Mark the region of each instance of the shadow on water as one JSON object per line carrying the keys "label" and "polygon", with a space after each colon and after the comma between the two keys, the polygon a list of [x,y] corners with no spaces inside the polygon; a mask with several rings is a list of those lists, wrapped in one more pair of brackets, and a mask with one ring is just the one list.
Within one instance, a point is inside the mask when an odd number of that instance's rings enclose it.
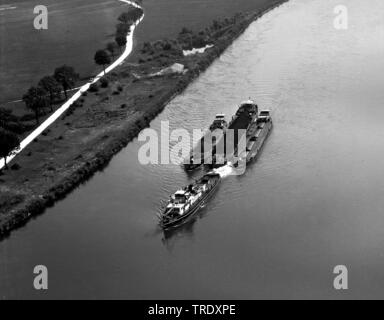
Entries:
{"label": "shadow on water", "polygon": [[180,240],[183,238],[193,238],[194,234],[194,226],[198,218],[197,216],[194,216],[182,224],[177,226],[170,229],[168,229],[162,230],[163,236],[161,240],[164,245],[168,251],[172,251],[178,240]]}
{"label": "shadow on water", "polygon": [[168,250],[172,250],[172,248],[176,245],[177,241],[182,240],[180,239],[190,238],[190,239],[194,237],[194,228],[197,221],[205,218],[209,215],[210,211],[211,204],[220,188],[220,184],[217,189],[213,195],[205,202],[201,204],[200,208],[197,213],[193,215],[178,225],[167,229],[162,229],[158,226],[158,230],[164,234],[161,240],[164,245]]}

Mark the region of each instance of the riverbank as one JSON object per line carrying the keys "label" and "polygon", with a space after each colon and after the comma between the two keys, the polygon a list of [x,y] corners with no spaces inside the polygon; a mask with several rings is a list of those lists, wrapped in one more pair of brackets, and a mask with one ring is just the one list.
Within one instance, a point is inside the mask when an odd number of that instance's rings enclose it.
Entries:
{"label": "riverbank", "polygon": [[[182,32],[176,40],[159,41],[146,44],[140,52],[136,51],[135,60],[131,59],[108,76],[108,84],[101,87],[95,87],[81,98],[63,117],[55,123],[14,160],[14,170],[8,170],[1,176],[0,195],[0,234],[5,235],[11,230],[24,224],[29,218],[43,212],[45,208],[52,205],[107,164],[114,154],[119,151],[156,117],[173,97],[182,91],[203,71],[257,18],[267,11],[285,1],[277,0],[270,3],[267,8],[263,7],[256,12],[238,15],[230,19],[215,22],[210,28],[195,32]],[[198,42],[202,40],[214,45],[204,53],[186,57],[179,53],[184,46],[188,46],[188,39]],[[179,74],[175,73],[155,77],[149,76],[175,63],[183,64],[187,72]]]}

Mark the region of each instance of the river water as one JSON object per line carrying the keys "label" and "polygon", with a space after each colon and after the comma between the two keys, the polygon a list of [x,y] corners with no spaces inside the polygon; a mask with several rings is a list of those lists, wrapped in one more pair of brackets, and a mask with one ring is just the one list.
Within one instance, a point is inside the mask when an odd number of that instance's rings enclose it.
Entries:
{"label": "river water", "polygon": [[[217,112],[233,115],[239,101],[253,97],[261,107],[273,110],[274,128],[258,161],[248,167],[244,176],[226,176],[217,192],[195,220],[171,234],[164,234],[157,227],[156,215],[170,194],[194,178],[175,165],[140,165],[137,156],[141,143],[134,141],[113,158],[109,166],[66,198],[0,243],[0,293],[2,298],[242,298],[380,298],[384,292],[384,172],[379,164],[384,155],[384,89],[383,1],[348,0],[349,29],[337,31],[333,25],[335,0],[292,0],[258,20],[196,81],[180,96],[173,100],[150,127],[159,130],[161,120],[169,120],[171,128],[205,128]],[[33,267],[39,264],[47,265],[49,272],[49,291],[43,292],[33,290]],[[333,267],[344,264],[349,270],[349,290],[337,291],[333,287]]]}

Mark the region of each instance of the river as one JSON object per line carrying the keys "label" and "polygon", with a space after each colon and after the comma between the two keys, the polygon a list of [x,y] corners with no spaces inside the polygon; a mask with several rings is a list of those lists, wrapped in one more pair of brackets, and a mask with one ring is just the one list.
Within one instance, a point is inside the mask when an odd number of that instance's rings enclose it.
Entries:
{"label": "river", "polygon": [[[252,96],[262,108],[272,109],[274,128],[257,162],[250,165],[243,176],[226,176],[217,192],[195,220],[171,234],[165,234],[157,228],[157,215],[164,200],[180,186],[185,185],[194,178],[175,165],[141,165],[138,161],[138,150],[142,144],[135,140],[113,158],[109,166],[60,202],[0,243],[0,298],[128,298],[132,299],[185,298],[251,299],[268,298],[381,298],[384,291],[384,215],[384,173],[379,162],[384,155],[384,89],[384,66],[383,18],[384,3],[379,0],[348,0],[349,29],[337,30],[333,27],[335,0],[292,0],[258,20],[196,81],[181,95],[175,98],[150,126],[159,130],[161,120],[169,120],[171,128],[206,128],[216,113],[222,112],[230,116],[236,111],[238,102]],[[40,264],[47,266],[49,273],[49,290],[44,292],[33,290],[33,267]],[[336,291],[333,287],[335,265],[346,265],[349,272],[349,290]]]}

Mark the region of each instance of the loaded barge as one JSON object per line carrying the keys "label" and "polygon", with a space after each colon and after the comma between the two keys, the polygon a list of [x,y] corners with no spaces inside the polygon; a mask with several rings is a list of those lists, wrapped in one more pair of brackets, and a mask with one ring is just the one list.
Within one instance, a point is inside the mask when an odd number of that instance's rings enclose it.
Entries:
{"label": "loaded barge", "polygon": [[191,151],[188,158],[184,163],[184,167],[187,171],[191,171],[200,167],[204,163],[204,159],[208,156],[210,151],[212,154],[212,147],[207,147],[207,153],[204,152],[205,142],[212,139],[212,133],[216,134],[223,135],[228,127],[228,123],[226,122],[224,114],[217,114],[214,120],[204,135],[196,145]]}
{"label": "loaded barge", "polygon": [[[257,104],[250,100],[241,103],[236,113],[232,118],[228,125],[227,125],[223,114],[217,115],[215,120],[208,131],[195,147],[191,151],[189,158],[183,166],[187,171],[191,171],[203,165],[207,165],[214,168],[224,165],[228,162],[235,164],[241,159],[246,159],[246,163],[250,161],[257,155],[272,127],[270,111],[264,110],[259,112]],[[241,146],[240,140],[245,138],[245,144]],[[222,131],[214,131],[218,129]],[[243,136],[245,132],[247,136]]]}
{"label": "loaded barge", "polygon": [[246,132],[245,143],[245,150],[235,150],[235,152],[227,158],[227,161],[232,163],[234,167],[243,166],[256,159],[272,129],[273,125],[271,116],[269,110],[262,110],[258,115],[252,122]]}
{"label": "loaded barge", "polygon": [[269,134],[272,129],[272,119],[269,110],[264,110],[259,113],[257,120],[252,124],[247,132],[247,137],[246,150],[245,155],[246,163],[248,163],[256,158],[259,152],[263,146]]}

